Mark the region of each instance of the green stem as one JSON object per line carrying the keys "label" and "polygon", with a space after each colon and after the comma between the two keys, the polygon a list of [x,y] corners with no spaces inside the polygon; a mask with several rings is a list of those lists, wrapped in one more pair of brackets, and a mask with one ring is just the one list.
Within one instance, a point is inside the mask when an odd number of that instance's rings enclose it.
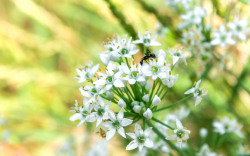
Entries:
{"label": "green stem", "polygon": [[143,119],[143,130],[145,130],[146,126],[145,117]]}
{"label": "green stem", "polygon": [[216,141],[218,134],[217,133],[213,132],[211,139],[211,148],[213,148],[214,150]]}
{"label": "green stem", "polygon": [[161,89],[158,95],[159,98],[161,94],[165,87],[166,86],[162,84]]}
{"label": "green stem", "polygon": [[168,87],[165,93],[164,93],[160,99],[162,100],[165,96],[169,90],[169,89]]}
{"label": "green stem", "polygon": [[156,110],[153,112],[157,112],[171,107],[180,103],[193,96],[193,94],[190,94],[190,95],[172,104],[162,108]]}
{"label": "green stem", "polygon": [[225,140],[227,136],[227,133],[223,134],[225,135],[222,135],[217,143],[217,144],[214,149],[214,151],[217,151],[221,146]]}
{"label": "green stem", "polygon": [[186,156],[186,155],[182,150],[177,147],[170,141],[165,139],[165,137],[152,123],[148,120],[146,120],[146,124],[147,123],[149,127],[152,127],[153,131],[164,141],[171,147],[175,150],[182,156]]}
{"label": "green stem", "polygon": [[131,125],[135,123],[141,119],[142,118],[138,116],[134,121],[133,119],[133,123],[132,121]]}
{"label": "green stem", "polygon": [[101,97],[116,104],[119,103],[113,99],[113,100],[110,99],[102,95],[100,95]]}
{"label": "green stem", "polygon": [[153,120],[169,128],[173,130],[176,130],[174,128],[164,123],[157,119],[153,117],[152,116],[152,120]]}
{"label": "green stem", "polygon": [[154,90],[156,86],[156,79],[153,84],[153,87],[150,94],[150,99],[149,97],[150,101],[151,101]]}

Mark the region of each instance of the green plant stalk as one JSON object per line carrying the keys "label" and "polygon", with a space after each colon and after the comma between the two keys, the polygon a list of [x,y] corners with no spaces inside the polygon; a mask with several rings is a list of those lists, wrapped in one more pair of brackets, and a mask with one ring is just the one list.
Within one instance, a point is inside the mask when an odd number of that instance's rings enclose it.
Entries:
{"label": "green plant stalk", "polygon": [[116,104],[119,103],[113,99],[113,100],[110,99],[103,95],[100,95],[101,97]]}
{"label": "green plant stalk", "polygon": [[[154,81],[152,90],[151,91],[149,98],[149,101],[151,101],[153,95],[156,85],[156,81]],[[148,107],[149,107],[149,106],[148,105]]]}
{"label": "green plant stalk", "polygon": [[139,121],[141,118],[139,115],[134,121],[133,119],[133,123],[132,121],[131,125]]}
{"label": "green plant stalk", "polygon": [[163,100],[163,99],[169,90],[169,88],[167,88],[166,92],[162,95],[163,96],[159,98],[162,100]]}
{"label": "green plant stalk", "polygon": [[186,97],[172,104],[162,108],[156,110],[153,112],[157,112],[162,110],[167,109],[180,103],[193,96],[193,94],[191,94]]}
{"label": "green plant stalk", "polygon": [[134,100],[135,99],[129,88],[126,86],[125,87],[129,94],[132,100],[133,99]]}
{"label": "green plant stalk", "polygon": [[152,127],[153,131],[164,141],[171,147],[175,150],[182,156],[187,156],[181,149],[177,147],[170,141],[165,139],[165,136],[151,123],[147,118],[146,122],[149,127]]}
{"label": "green plant stalk", "polygon": [[216,141],[218,134],[217,133],[213,132],[211,139],[211,148],[213,148],[214,150]]}
{"label": "green plant stalk", "polygon": [[221,136],[216,145],[214,149],[214,151],[217,151],[221,146],[225,140],[227,136],[228,133],[225,133],[225,134]]}
{"label": "green plant stalk", "polygon": [[153,120],[169,128],[173,130],[176,130],[174,128],[164,123],[156,118],[152,117],[152,121]]}
{"label": "green plant stalk", "polygon": [[144,118],[143,116],[143,130],[145,130],[146,126],[145,116]]}
{"label": "green plant stalk", "polygon": [[165,86],[166,85],[162,84],[160,91],[158,94],[158,96],[159,98],[161,94],[165,87]]}
{"label": "green plant stalk", "polygon": [[113,86],[114,91],[115,89],[114,93],[115,93],[127,103],[129,103],[129,101],[125,96],[120,94],[116,87]]}

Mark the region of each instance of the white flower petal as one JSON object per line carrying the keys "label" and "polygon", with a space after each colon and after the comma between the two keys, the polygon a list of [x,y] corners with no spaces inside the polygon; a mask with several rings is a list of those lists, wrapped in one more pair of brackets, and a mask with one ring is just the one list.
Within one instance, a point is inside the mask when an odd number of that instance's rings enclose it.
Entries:
{"label": "white flower petal", "polygon": [[121,127],[118,129],[118,133],[123,137],[126,138],[125,132],[123,127]]}
{"label": "white flower petal", "polygon": [[152,141],[148,138],[146,138],[144,145],[145,146],[149,148],[152,148],[154,145]]}
{"label": "white flower petal", "polygon": [[123,118],[121,122],[121,125],[124,127],[130,125],[133,121],[133,120],[125,118]]}
{"label": "white flower petal", "polygon": [[138,142],[135,140],[132,141],[127,145],[126,150],[132,150],[138,147]]}
{"label": "white flower petal", "polygon": [[114,135],[116,131],[116,129],[112,127],[111,126],[107,132],[106,137],[106,139],[107,141],[111,139]]}
{"label": "white flower petal", "polygon": [[177,119],[176,118],[176,123],[177,129],[183,129],[182,123]]}
{"label": "white flower petal", "polygon": [[135,133],[125,133],[133,139],[137,139],[137,135],[136,137]]}

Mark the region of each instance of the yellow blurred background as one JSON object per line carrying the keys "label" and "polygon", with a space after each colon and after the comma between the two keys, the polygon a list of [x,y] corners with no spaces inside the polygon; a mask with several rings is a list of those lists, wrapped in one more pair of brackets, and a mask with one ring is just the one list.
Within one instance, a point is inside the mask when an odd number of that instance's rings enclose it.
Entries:
{"label": "yellow blurred background", "polygon": [[[85,64],[85,61],[91,61],[102,64],[97,54],[105,50],[102,43],[107,37],[117,33],[123,36],[127,33],[122,26],[109,9],[109,5],[103,0],[0,0],[0,88],[0,137],[7,129],[9,136],[6,132],[7,137],[0,142],[0,155],[7,156],[18,155],[23,156],[30,155],[41,156],[60,155],[56,152],[72,138],[76,144],[75,152],[79,155],[84,155],[84,152],[89,149],[96,140],[101,140],[101,137],[97,135],[83,126],[77,128],[75,123],[68,120],[71,115],[69,111],[75,100],[82,101],[82,96],[77,88],[81,87],[73,77],[76,75],[75,69],[80,64]],[[116,6],[124,15],[128,23],[132,25],[136,32],[138,29],[142,33],[148,30],[155,30],[155,25],[158,21],[156,16],[144,10],[138,2],[134,0],[122,0],[120,1],[113,1]],[[225,80],[219,80],[214,83],[210,81],[205,81],[209,89],[210,97],[214,103],[206,102],[210,105],[222,105],[229,99],[231,91],[228,87],[216,89],[217,85],[223,82],[233,86],[237,83],[237,79],[227,74]],[[246,134],[250,132],[249,120],[250,100],[249,93],[240,86],[236,92],[240,94],[234,98],[237,104],[234,108],[244,122]],[[249,51],[249,44],[242,43],[237,46],[237,53],[233,54],[236,58],[236,66],[232,69],[238,77],[248,61]],[[165,4],[164,0],[155,2],[154,0],[146,2],[156,8],[159,13],[163,15],[175,16]],[[131,155],[125,152],[125,148],[113,148],[122,143],[114,138],[109,145],[110,155]],[[160,38],[157,40],[163,43],[162,49],[167,50],[168,46],[172,46],[179,41],[170,37],[165,40]],[[248,73],[242,82],[249,91],[250,77]],[[189,80],[178,85],[186,87],[193,82]],[[210,107],[201,107],[202,111],[207,110],[211,110]],[[181,94],[186,88],[176,91]],[[137,61],[141,58],[142,54],[138,54]],[[177,17],[174,21],[176,23],[180,21]],[[5,124],[1,124],[4,119],[7,120]],[[226,107],[218,107],[217,112],[221,109]],[[246,17],[250,15],[245,11]],[[189,77],[186,72],[184,77]],[[193,111],[198,112],[197,107]],[[219,90],[219,95],[215,92]],[[216,70],[214,72],[223,72]],[[216,118],[213,116],[207,118]]]}

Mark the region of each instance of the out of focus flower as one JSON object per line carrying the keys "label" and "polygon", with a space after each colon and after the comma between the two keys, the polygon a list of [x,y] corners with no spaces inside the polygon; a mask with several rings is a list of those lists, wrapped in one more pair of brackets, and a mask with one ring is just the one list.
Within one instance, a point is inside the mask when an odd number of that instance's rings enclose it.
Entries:
{"label": "out of focus flower", "polygon": [[202,96],[205,96],[208,92],[208,90],[204,91],[206,90],[202,88],[199,88],[199,85],[201,81],[200,79],[196,84],[195,82],[195,87],[193,87],[189,90],[184,93],[184,94],[188,94],[193,93],[194,95],[195,98],[196,96],[195,106],[196,106],[201,102],[202,98]]}
{"label": "out of focus flower", "polygon": [[82,125],[85,121],[88,122],[94,122],[95,120],[94,114],[91,114],[91,110],[90,110],[88,105],[84,105],[86,106],[82,106],[79,108],[79,112],[76,113],[72,115],[69,119],[72,121],[80,121],[78,125],[76,126],[78,127]]}
{"label": "out of focus flower", "polygon": [[245,156],[250,155],[250,151],[246,151],[242,143],[241,142],[238,146],[238,149],[237,154],[240,155]]}
{"label": "out of focus flower", "polygon": [[222,135],[226,133],[233,132],[239,136],[239,137],[243,138],[244,136],[241,132],[240,130],[243,128],[243,125],[237,123],[237,120],[235,119],[230,120],[230,118],[228,117],[224,117],[220,122],[218,121],[214,121],[213,123],[214,131],[220,133]]}
{"label": "out of focus flower", "polygon": [[132,150],[138,147],[140,152],[141,150],[142,152],[143,147],[145,146],[149,148],[152,148],[154,145],[152,141],[148,138],[150,133],[152,129],[152,127],[149,128],[144,131],[142,130],[140,125],[136,123],[135,126],[134,133],[125,133],[128,135],[133,139],[135,139],[129,143],[126,148],[126,150]]}
{"label": "out of focus flower", "polygon": [[[196,153],[196,156],[217,156],[216,152],[210,152],[209,146],[206,144],[204,144],[201,148],[199,152],[200,153]],[[218,156],[220,156],[219,154]]]}
{"label": "out of focus flower", "polygon": [[169,29],[165,27],[159,22],[157,23],[156,24],[156,31],[155,29],[154,34],[158,35],[156,36],[161,36],[162,38],[166,38],[166,34],[169,30]]}
{"label": "out of focus flower", "polygon": [[247,30],[248,20],[249,19],[245,19],[239,20],[240,19],[236,16],[234,20],[234,22],[230,22],[229,21],[228,26],[232,32],[234,36],[235,36],[239,39],[244,41],[245,39],[246,41],[246,34],[245,34]]}
{"label": "out of focus flower", "polygon": [[206,14],[205,10],[199,6],[195,6],[193,10],[190,10],[186,13],[188,14],[182,15],[179,17],[184,20],[184,24],[185,23],[188,25],[193,24],[197,24],[197,25],[201,24],[202,20],[202,19]]}
{"label": "out of focus flower", "polygon": [[189,135],[191,132],[182,126],[182,123],[177,119],[176,118],[176,123],[177,129],[174,130],[174,133],[176,133],[170,136],[167,136],[166,139],[169,140],[177,140],[177,142],[181,149],[181,145],[182,141],[187,141],[185,140],[189,139]]}
{"label": "out of focus flower", "polygon": [[94,76],[94,75],[97,71],[99,67],[100,64],[98,64],[93,67],[91,67],[93,64],[93,62],[89,63],[87,62],[85,66],[85,67],[80,66],[82,67],[80,68],[76,68],[76,71],[78,75],[74,77],[74,78],[78,80],[78,83],[82,83],[86,81],[86,80],[90,81]]}
{"label": "out of focus flower", "polygon": [[228,65],[231,60],[232,62],[232,57],[230,56],[232,55],[226,54],[222,56],[221,59],[221,64],[220,65],[221,69],[226,69],[227,64]]}
{"label": "out of focus flower", "polygon": [[157,37],[156,35],[154,38],[151,38],[151,33],[150,31],[146,31],[144,35],[142,36],[138,30],[138,34],[139,40],[136,40],[132,42],[136,44],[140,43],[143,44],[148,47],[149,46],[159,46],[162,44],[156,41]]}
{"label": "out of focus flower", "polygon": [[174,6],[178,4],[178,2],[179,4],[180,2],[187,11],[190,7],[189,2],[192,2],[194,0],[167,0],[166,3],[167,5]]}
{"label": "out of focus flower", "polygon": [[92,146],[90,150],[86,152],[86,156],[106,156],[108,155],[108,151],[107,146],[108,142],[104,140],[105,141],[95,143],[94,146]]}
{"label": "out of focus flower", "polygon": [[187,64],[185,54],[184,55],[183,48],[181,47],[179,47],[173,50],[170,49],[166,52],[169,52],[170,56],[171,54],[173,58],[173,65],[175,65],[178,60],[181,59],[185,62],[186,66]]}
{"label": "out of focus flower", "polygon": [[200,132],[200,136],[203,138],[205,138],[207,136],[208,132],[206,128],[201,128],[199,134]]}
{"label": "out of focus flower", "polygon": [[223,24],[219,27],[219,31],[216,32],[215,30],[213,33],[214,38],[211,42],[211,45],[219,45],[223,48],[225,48],[227,44],[231,45],[235,45],[236,43],[236,41],[232,39],[232,34],[233,36],[232,32],[227,32],[225,27]]}

